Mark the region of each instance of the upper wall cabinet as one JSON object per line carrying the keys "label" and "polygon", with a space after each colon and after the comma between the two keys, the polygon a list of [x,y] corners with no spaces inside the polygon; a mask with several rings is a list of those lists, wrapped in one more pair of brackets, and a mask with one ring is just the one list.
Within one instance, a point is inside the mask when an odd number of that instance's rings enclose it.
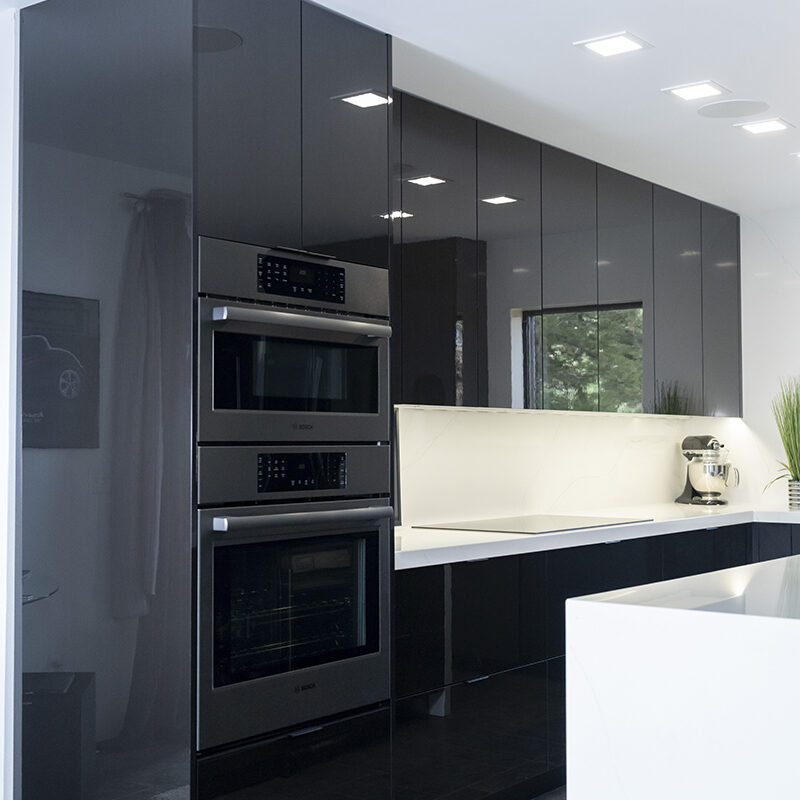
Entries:
{"label": "upper wall cabinet", "polygon": [[739,234],[739,217],[729,211],[704,203],[701,208],[702,234],[702,282],[704,413],[710,415],[737,416],[741,414],[741,357]]}
{"label": "upper wall cabinet", "polygon": [[656,389],[655,408],[656,413],[703,414],[703,349],[701,236],[700,201],[656,185],[653,198],[654,220],[655,359]]}
{"label": "upper wall cabinet", "polygon": [[542,299],[544,308],[594,306],[597,301],[597,288],[596,163],[559,149],[543,145],[541,175],[542,193]]}
{"label": "upper wall cabinet", "polygon": [[259,244],[301,248],[301,64],[300,60],[301,4],[295,0],[198,0],[196,33],[197,95],[195,198],[197,234]]}
{"label": "upper wall cabinet", "polygon": [[[311,4],[302,4],[302,85],[303,247],[348,260],[388,267],[390,222],[386,217],[389,206],[389,138],[390,104],[378,100],[390,98],[389,61],[389,37]],[[347,100],[371,92],[378,104],[362,107]]]}
{"label": "upper wall cabinet", "polygon": [[[204,235],[272,246],[311,250],[344,259],[388,267],[389,231],[388,130],[390,114],[389,37],[320,8],[293,0],[199,0],[196,33],[197,67],[197,146],[196,193],[197,233]],[[363,108],[346,100],[370,92],[377,104]]]}
{"label": "upper wall cabinet", "polygon": [[740,414],[741,404],[738,217],[734,214],[578,156],[397,91],[394,106],[394,173],[395,248],[392,263],[392,324],[399,333],[392,341],[394,402],[678,414]]}
{"label": "upper wall cabinet", "polygon": [[[478,214],[478,238],[485,250],[487,313],[488,406],[503,407],[522,406],[525,398],[524,376],[521,361],[518,370],[511,371],[512,350],[518,350],[522,339],[522,322],[525,312],[541,310],[541,206],[540,189],[541,145],[537,142],[498,127],[479,121],[477,126]],[[535,382],[529,391],[541,393],[541,382]],[[541,350],[536,348],[533,358],[540,359]]]}
{"label": "upper wall cabinet", "polygon": [[401,350],[400,384],[394,386],[394,398],[399,402],[445,405],[485,405],[486,340],[485,253],[476,243],[476,208],[475,119],[405,94],[397,98],[395,113],[402,114],[401,163],[396,170],[400,183],[400,227],[401,243],[392,266],[400,270],[400,292],[392,294],[393,316],[401,315],[401,336],[393,338],[393,347]]}

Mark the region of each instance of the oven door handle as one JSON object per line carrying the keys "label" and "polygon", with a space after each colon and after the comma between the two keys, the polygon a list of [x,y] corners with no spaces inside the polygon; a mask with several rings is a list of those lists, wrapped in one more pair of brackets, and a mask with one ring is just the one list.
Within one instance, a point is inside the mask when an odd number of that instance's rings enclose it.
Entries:
{"label": "oven door handle", "polygon": [[278,325],[330,332],[347,333],[377,338],[390,338],[392,333],[391,325],[364,322],[356,320],[322,317],[314,317],[277,310],[256,308],[244,308],[233,306],[219,306],[213,308],[212,317],[214,321],[236,321]]}
{"label": "oven door handle", "polygon": [[280,526],[377,521],[393,517],[393,510],[391,506],[380,506],[352,509],[342,509],[313,512],[300,512],[258,515],[252,516],[221,516],[213,518],[213,531],[218,532],[232,532],[248,530],[259,528],[270,528]]}

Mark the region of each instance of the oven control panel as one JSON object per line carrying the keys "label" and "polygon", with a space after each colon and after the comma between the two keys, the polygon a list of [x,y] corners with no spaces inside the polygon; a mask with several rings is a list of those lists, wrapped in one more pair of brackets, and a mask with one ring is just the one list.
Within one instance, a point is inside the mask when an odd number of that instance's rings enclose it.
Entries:
{"label": "oven control panel", "polygon": [[257,277],[259,293],[296,298],[300,300],[311,300],[345,304],[345,270],[336,266],[315,264],[269,254],[258,253],[257,258]]}
{"label": "oven control panel", "polygon": [[318,490],[343,489],[347,488],[347,469],[346,452],[306,452],[304,453],[259,453],[257,471],[259,493]]}

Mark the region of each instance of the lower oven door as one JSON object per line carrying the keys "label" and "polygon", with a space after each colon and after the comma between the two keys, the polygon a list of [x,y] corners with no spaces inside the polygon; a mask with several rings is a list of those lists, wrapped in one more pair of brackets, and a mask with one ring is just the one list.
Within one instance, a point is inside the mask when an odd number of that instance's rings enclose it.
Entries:
{"label": "lower oven door", "polygon": [[390,686],[389,628],[390,524],[392,510],[385,499],[200,510],[198,527],[197,710],[197,747],[200,751],[387,700]]}

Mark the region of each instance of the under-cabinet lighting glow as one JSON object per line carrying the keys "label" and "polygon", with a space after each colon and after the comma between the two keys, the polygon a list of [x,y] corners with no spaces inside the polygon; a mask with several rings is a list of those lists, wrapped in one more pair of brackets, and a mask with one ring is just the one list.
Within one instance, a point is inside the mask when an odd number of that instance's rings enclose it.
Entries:
{"label": "under-cabinet lighting glow", "polygon": [[392,103],[392,98],[374,91],[368,91],[356,94],[334,98],[361,108],[367,108]]}
{"label": "under-cabinet lighting glow", "polygon": [[734,127],[740,127],[752,134],[759,134],[782,131],[794,126],[782,119],[778,118],[762,120],[752,122],[740,123],[734,124]]}
{"label": "under-cabinet lighting glow", "polygon": [[425,187],[446,183],[445,179],[428,175],[430,176],[424,176],[412,179],[408,179],[408,182],[414,184]]}
{"label": "under-cabinet lighting glow", "polygon": [[573,42],[574,46],[582,46],[599,55],[607,57],[652,47],[650,43],[626,31],[622,31],[605,36]]}
{"label": "under-cabinet lighting glow", "polygon": [[670,87],[661,90],[664,92],[668,92],[684,100],[693,100],[717,96],[729,91],[724,87],[714,81],[706,80],[697,82]]}
{"label": "under-cabinet lighting glow", "polygon": [[483,202],[496,205],[513,203],[518,202],[519,199],[508,196],[503,195],[489,198],[483,198],[482,201]]}
{"label": "under-cabinet lighting glow", "polygon": [[413,214],[405,211],[400,210],[396,210],[391,212],[379,215],[381,219],[387,220],[392,219],[390,220],[403,219],[410,218],[414,216]]}

